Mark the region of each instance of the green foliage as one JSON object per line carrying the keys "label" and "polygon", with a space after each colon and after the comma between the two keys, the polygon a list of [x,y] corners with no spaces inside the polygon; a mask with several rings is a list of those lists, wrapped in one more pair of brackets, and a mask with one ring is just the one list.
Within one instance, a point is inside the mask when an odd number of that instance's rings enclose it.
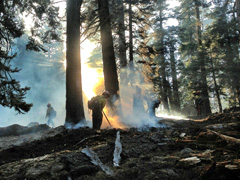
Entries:
{"label": "green foliage", "polygon": [[91,57],[89,57],[89,59],[88,63],[91,68],[102,68],[102,54],[101,50],[102,52],[101,45],[100,47],[96,47],[93,51],[91,55]]}
{"label": "green foliage", "polygon": [[20,82],[12,78],[12,74],[19,72],[19,68],[14,68],[11,66],[11,62],[16,55],[13,49],[14,39],[21,37],[25,32],[24,25],[23,21],[24,13],[32,17],[33,24],[32,31],[31,30],[32,35],[29,39],[29,41],[26,45],[26,49],[37,51],[46,51],[44,47],[43,48],[43,43],[57,41],[59,40],[60,33],[59,32],[60,23],[57,16],[58,8],[53,6],[52,1],[48,0],[36,1],[38,0],[1,0],[0,5],[0,41],[1,45],[0,50],[0,105],[15,109],[19,113],[24,113],[29,111],[32,105],[25,102],[24,99],[27,92],[30,88],[28,87],[21,88]]}
{"label": "green foliage", "polygon": [[[209,56],[211,58],[213,65],[212,71],[215,73],[219,86],[217,87],[221,95],[227,97],[228,101],[229,101],[229,105],[233,106],[236,105],[237,92],[239,88],[240,79],[239,74],[240,69],[239,64],[240,64],[239,59],[239,36],[237,32],[236,34],[237,24],[235,18],[231,18],[228,14],[230,7],[231,9],[231,3],[228,7],[220,4],[216,4],[214,11],[208,14],[208,18],[209,17],[213,19],[213,23],[206,27],[206,31],[204,35],[206,48]],[[212,84],[210,84],[210,88],[212,88]]]}

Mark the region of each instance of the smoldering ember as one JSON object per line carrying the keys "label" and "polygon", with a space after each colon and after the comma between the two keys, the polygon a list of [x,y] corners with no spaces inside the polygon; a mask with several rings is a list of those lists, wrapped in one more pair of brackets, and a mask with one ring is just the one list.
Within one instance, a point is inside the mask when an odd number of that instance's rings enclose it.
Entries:
{"label": "smoldering ember", "polygon": [[215,180],[232,179],[230,180],[240,179],[240,153],[239,149],[240,145],[240,108],[233,108],[221,113],[213,114],[203,119],[178,120],[163,118],[158,120],[159,127],[150,127],[119,129],[114,128],[110,129],[93,130],[92,128],[84,127],[76,129],[66,129],[63,125],[55,128],[50,128],[44,124],[28,127],[17,125],[13,125],[6,127],[0,129],[0,180],[17,180],[24,179],[29,180],[38,179],[45,180],[50,179],[73,180],[108,179],[112,180],[127,179],[147,180],[158,179],[187,180],[200,179]]}

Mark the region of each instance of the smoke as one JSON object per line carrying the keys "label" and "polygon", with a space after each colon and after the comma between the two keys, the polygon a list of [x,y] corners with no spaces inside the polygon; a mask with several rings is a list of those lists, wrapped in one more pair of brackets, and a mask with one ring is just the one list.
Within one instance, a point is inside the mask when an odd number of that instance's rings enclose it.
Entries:
{"label": "smoke", "polygon": [[[31,52],[25,50],[25,45],[27,41],[27,36],[23,36],[23,37],[17,40],[15,50],[18,54],[16,58],[14,58],[12,65],[21,69],[21,71],[12,75],[12,77],[19,81],[22,87],[28,86],[32,88],[28,91],[24,100],[28,103],[32,103],[33,106],[29,112],[25,114],[18,114],[14,109],[10,109],[6,107],[0,106],[1,117],[0,118],[0,127],[5,127],[14,124],[18,124],[23,126],[27,126],[31,122],[37,122],[40,124],[45,124],[49,120],[45,118],[47,108],[47,104],[50,103],[57,113],[57,116],[53,120],[55,127],[65,124],[66,108],[65,110],[66,93],[66,89],[65,70],[64,63],[65,57],[63,43],[50,45],[47,46],[48,52],[44,53],[29,51]],[[91,115],[86,106],[88,98],[87,98],[85,93],[83,93],[83,99],[84,109],[86,120],[86,125],[91,127]],[[83,62],[90,54],[90,52],[93,48],[90,42],[86,41],[85,45],[83,47],[87,46],[81,54]],[[82,83],[89,83],[89,71],[86,78],[86,72],[83,77],[88,79]],[[75,125],[67,125],[72,128],[77,128],[82,126],[81,124]]]}
{"label": "smoke", "polygon": [[[33,106],[29,112],[25,114],[16,114],[15,110],[0,106],[1,117],[0,118],[0,127],[3,127],[15,124],[26,126],[31,122],[37,122],[40,124],[44,124],[48,121],[45,117],[48,103],[51,103],[52,107],[56,110],[57,114],[56,118],[53,119],[55,127],[65,124],[65,119],[66,111],[65,107],[66,95],[66,85],[64,63],[65,55],[64,57],[63,48],[58,49],[53,46],[48,50],[54,49],[47,54],[32,52],[28,52],[21,50],[24,43],[19,43],[19,52],[17,57],[15,58],[13,66],[16,66],[23,69],[12,77],[21,82],[22,87],[27,86],[31,87],[31,89],[26,95],[26,103],[33,103]],[[153,85],[145,80],[141,73],[137,71],[133,73],[128,69],[121,69],[120,74],[126,74],[120,80],[120,97],[122,116],[118,117],[118,121],[128,127],[133,127],[140,128],[145,126],[153,127],[157,127],[159,119],[154,116],[149,115],[148,111],[151,103],[156,97],[153,91]],[[91,113],[86,106],[87,105],[88,97],[83,92],[83,101],[86,120],[86,124],[79,124],[75,125],[69,124],[65,125],[69,128],[78,128],[84,126],[92,126],[91,117]],[[104,81],[101,81],[96,88],[99,92],[96,94],[102,93],[104,89],[103,87]],[[103,121],[102,128],[110,127],[104,116]],[[108,111],[112,111],[108,108],[106,114],[109,116]],[[18,41],[25,41],[25,39],[21,39]],[[137,94],[141,96],[136,97]]]}
{"label": "smoke", "polygon": [[[53,119],[55,126],[63,125],[65,120],[65,106],[64,108],[65,103],[65,99],[64,92],[60,92],[62,91],[60,89],[57,93],[55,90],[55,94],[50,97],[49,97],[48,101],[41,102],[36,99],[35,98],[35,92],[30,93],[26,95],[26,101],[30,103],[33,103],[33,106],[29,112],[25,114],[16,114],[16,110],[15,112],[14,109],[4,108],[5,107],[0,107],[1,114],[0,123],[0,127],[3,127],[8,126],[12,124],[18,124],[23,126],[27,126],[30,122],[37,122],[40,124],[44,124],[48,121],[45,117],[47,108],[47,106],[46,106],[48,102],[52,104],[53,108],[56,110],[57,114],[56,118]],[[44,96],[44,94],[40,94],[40,93],[36,95],[39,96]],[[38,92],[38,90],[35,91]]]}
{"label": "smoke", "polygon": [[153,100],[157,98],[156,97],[153,91],[153,85],[144,81],[144,77],[142,76],[140,72],[135,72],[133,75],[129,69],[121,69],[120,73],[124,73],[128,75],[124,76],[129,78],[125,79],[121,79],[120,88],[120,96],[121,106],[123,115],[124,116],[120,117],[119,121],[128,127],[132,127],[139,128],[146,126],[153,127],[157,127],[159,118],[155,118],[157,117],[149,114],[149,109]]}
{"label": "smoke", "polygon": [[[6,107],[0,106],[1,117],[0,118],[0,127],[4,127],[13,124],[17,124],[21,125],[26,126],[31,122],[37,122],[40,124],[44,124],[48,121],[45,117],[48,103],[51,103],[52,107],[56,110],[57,114],[56,118],[53,119],[55,126],[63,125],[65,120],[65,81],[65,71],[63,65],[64,55],[62,51],[55,51],[55,49],[51,50],[54,46],[59,48],[59,45],[55,44],[56,45],[49,46],[49,52],[44,54],[45,53],[33,52],[25,51],[25,44],[27,37],[23,37],[17,41],[16,46],[16,50],[18,53],[17,57],[13,59],[12,67],[17,67],[22,70],[18,73],[12,74],[12,77],[19,81],[22,87],[27,86],[31,88],[30,91],[28,91],[24,100],[28,103],[32,103],[34,105],[29,112],[25,114],[18,114],[14,109],[10,109]],[[57,52],[54,54],[50,53]]]}

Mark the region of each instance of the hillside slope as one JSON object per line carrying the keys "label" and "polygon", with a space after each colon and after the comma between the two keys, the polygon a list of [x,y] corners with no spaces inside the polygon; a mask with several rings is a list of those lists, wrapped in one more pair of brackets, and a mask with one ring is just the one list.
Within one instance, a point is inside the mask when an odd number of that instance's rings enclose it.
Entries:
{"label": "hillside slope", "polygon": [[[82,180],[107,179],[112,180],[131,179],[138,180],[157,179],[182,180],[205,179],[210,180],[233,179],[240,179],[240,111],[235,111],[212,115],[204,119],[198,120],[175,120],[167,119],[159,120],[159,127],[144,127],[140,129],[133,128],[127,129],[105,129],[97,131],[90,128],[68,129],[62,126],[52,129],[43,124],[36,127],[28,128],[15,125],[0,129],[0,180],[14,180],[21,179],[32,180],[36,179],[43,180],[51,179]],[[120,153],[119,166],[114,166],[113,159],[117,131],[120,135],[120,142],[122,146]]]}

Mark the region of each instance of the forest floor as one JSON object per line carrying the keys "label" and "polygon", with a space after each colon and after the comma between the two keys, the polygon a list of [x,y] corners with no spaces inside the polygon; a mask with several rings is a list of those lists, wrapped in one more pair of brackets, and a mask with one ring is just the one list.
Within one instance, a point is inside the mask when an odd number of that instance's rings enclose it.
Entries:
{"label": "forest floor", "polygon": [[[62,126],[55,128],[50,128],[45,125],[40,125],[32,127],[28,127],[16,125],[0,128],[0,180],[45,180],[49,179],[56,180],[106,180],[153,180],[157,179],[168,180],[234,180],[240,179],[240,108],[233,108],[221,113],[213,114],[203,119],[189,120],[183,120],[163,119],[158,121],[160,127],[147,127],[140,129],[133,128],[127,129],[105,129],[97,131],[90,128],[68,129]],[[118,149],[121,159],[115,155],[115,144],[118,131],[120,136],[120,146]]]}

